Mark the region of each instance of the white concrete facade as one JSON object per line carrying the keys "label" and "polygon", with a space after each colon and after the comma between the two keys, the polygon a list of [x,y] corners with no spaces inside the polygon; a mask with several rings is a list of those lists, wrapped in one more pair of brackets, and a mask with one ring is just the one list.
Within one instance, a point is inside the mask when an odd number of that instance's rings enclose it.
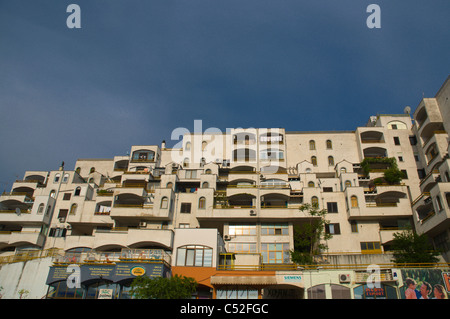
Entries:
{"label": "white concrete facade", "polygon": [[[159,248],[175,254],[180,241],[187,245],[190,238],[183,229],[213,229],[223,238],[225,251],[261,255],[262,263],[289,263],[289,255],[286,251],[294,248],[293,233],[296,226],[308,221],[310,216],[298,210],[302,204],[317,202],[320,208],[328,209],[329,230],[333,235],[325,254],[350,254],[387,252],[395,231],[411,224],[418,232],[428,233],[437,247],[448,247],[450,216],[450,162],[448,157],[450,116],[449,103],[450,82],[448,78],[435,97],[423,99],[412,114],[371,116],[366,126],[351,131],[287,132],[283,129],[233,129],[223,133],[185,134],[179,148],[166,149],[165,145],[131,145],[130,155],[104,159],[78,159],[72,171],[62,166],[56,171],[27,171],[23,179],[15,182],[10,192],[0,196],[0,255],[9,255],[21,250],[58,248],[69,252],[80,247],[110,253],[125,248]],[[405,176],[400,183],[389,184],[382,180],[384,171],[393,165],[382,163],[369,163],[369,173],[361,165],[365,159],[393,159]]]}

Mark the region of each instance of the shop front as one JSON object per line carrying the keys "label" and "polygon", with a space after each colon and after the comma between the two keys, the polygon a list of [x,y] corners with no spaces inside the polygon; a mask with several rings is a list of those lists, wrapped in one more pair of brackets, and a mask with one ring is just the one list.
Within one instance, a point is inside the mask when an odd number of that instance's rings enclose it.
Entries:
{"label": "shop front", "polygon": [[46,283],[49,286],[47,294],[47,299],[130,299],[131,297],[129,293],[131,284],[134,279],[139,276],[158,277],[169,277],[171,274],[170,268],[166,263],[160,262],[115,262],[117,263],[106,264],[102,263],[88,264],[55,265],[50,268]]}

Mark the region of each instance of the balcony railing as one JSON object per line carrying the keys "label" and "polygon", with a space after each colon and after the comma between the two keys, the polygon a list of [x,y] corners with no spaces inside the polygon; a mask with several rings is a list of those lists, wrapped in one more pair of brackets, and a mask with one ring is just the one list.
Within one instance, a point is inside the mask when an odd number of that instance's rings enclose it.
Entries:
{"label": "balcony railing", "polygon": [[128,262],[134,261],[139,262],[164,262],[170,265],[171,263],[171,255],[161,249],[122,249],[122,252],[99,252],[94,250],[86,252],[70,252],[60,253],[54,258],[54,263],[58,264],[65,263],[103,263]]}

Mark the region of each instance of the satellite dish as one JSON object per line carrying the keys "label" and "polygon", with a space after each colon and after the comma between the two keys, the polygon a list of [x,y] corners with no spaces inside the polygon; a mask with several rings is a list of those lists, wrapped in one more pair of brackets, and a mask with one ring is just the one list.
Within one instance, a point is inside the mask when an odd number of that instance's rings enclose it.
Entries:
{"label": "satellite dish", "polygon": [[406,114],[410,114],[411,112],[411,108],[408,106],[407,105],[404,109],[404,113]]}
{"label": "satellite dish", "polygon": [[17,207],[15,210],[16,215],[20,216],[21,215],[21,211],[20,208]]}

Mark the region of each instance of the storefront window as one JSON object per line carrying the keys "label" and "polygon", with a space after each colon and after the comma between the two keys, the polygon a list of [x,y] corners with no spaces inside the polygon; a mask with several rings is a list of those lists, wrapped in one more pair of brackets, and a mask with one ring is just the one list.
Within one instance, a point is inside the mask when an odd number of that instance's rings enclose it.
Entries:
{"label": "storefront window", "polygon": [[48,300],[49,299],[82,299],[83,297],[83,289],[81,288],[68,288],[66,284],[66,280],[63,280],[50,285],[47,295]]}
{"label": "storefront window", "polygon": [[397,299],[397,293],[395,287],[383,284],[380,284],[380,287],[370,287],[367,285],[363,285],[353,288],[354,294],[354,299]]}
{"label": "storefront window", "polygon": [[224,286],[226,287],[222,287],[216,291],[216,299],[258,299],[258,289],[248,286]]}
{"label": "storefront window", "polygon": [[116,294],[119,290],[116,284],[110,282],[104,281],[99,281],[97,282],[92,284],[87,287],[87,290],[85,299],[96,299],[100,298],[109,299],[115,299],[117,298]]}

